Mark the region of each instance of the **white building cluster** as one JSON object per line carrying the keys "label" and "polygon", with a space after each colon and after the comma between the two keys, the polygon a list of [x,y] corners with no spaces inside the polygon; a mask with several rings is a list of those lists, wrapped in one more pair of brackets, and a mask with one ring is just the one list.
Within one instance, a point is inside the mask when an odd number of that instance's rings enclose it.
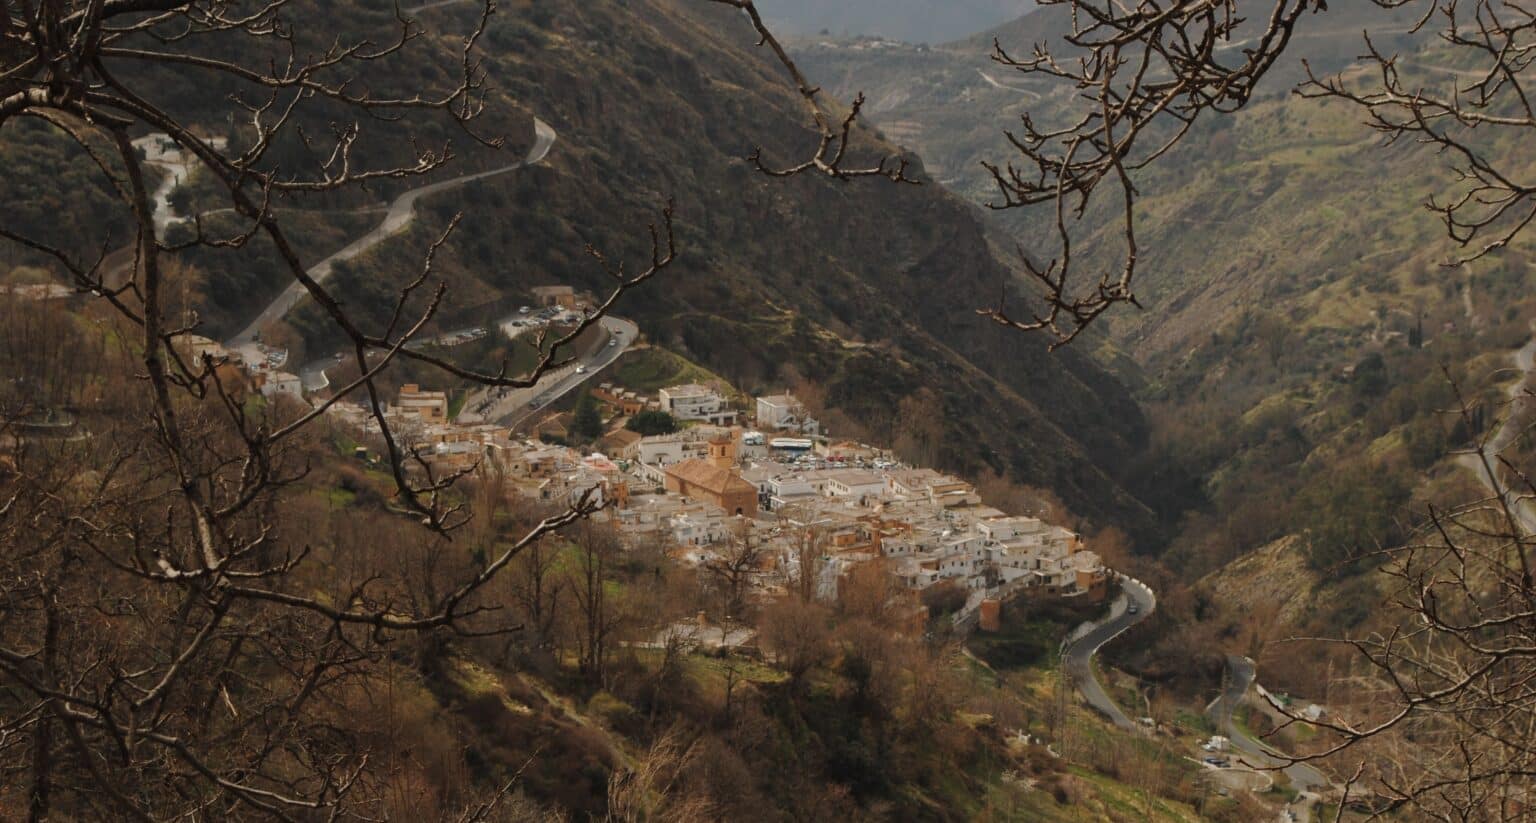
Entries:
{"label": "white building cluster", "polygon": [[[1030,516],[1007,513],[986,505],[970,482],[934,470],[903,465],[882,449],[845,441],[777,436],[787,424],[795,435],[811,420],[790,396],[773,397],[767,407],[793,413],[755,421],[761,430],[699,422],[675,434],[605,439],[616,451],[605,455],[519,438],[502,426],[460,426],[446,419],[446,397],[408,385],[387,414],[404,441],[442,472],[470,468],[498,474],[510,494],[565,505],[591,490],[609,507],[597,516],[612,523],[629,545],[659,546],[681,563],[702,566],[751,544],[756,559],[754,582],[760,595],[781,591],[813,575],[815,591],[831,599],[853,568],[877,561],[906,588],[917,591],[945,583],[962,589],[973,599],[1029,590],[1051,596],[1104,595],[1108,575],[1100,559],[1071,531]],[[331,414],[375,433],[378,424],[358,406],[338,403]],[[663,392],[663,407],[675,409],[692,391]]]}

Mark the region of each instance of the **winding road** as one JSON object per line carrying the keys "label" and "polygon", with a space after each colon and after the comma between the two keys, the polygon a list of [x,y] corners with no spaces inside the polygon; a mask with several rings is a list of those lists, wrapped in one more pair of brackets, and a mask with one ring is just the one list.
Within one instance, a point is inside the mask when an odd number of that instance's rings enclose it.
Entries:
{"label": "winding road", "polygon": [[1536,335],[1512,355],[1521,378],[1508,389],[1509,412],[1500,428],[1484,446],[1488,461],[1486,466],[1475,451],[1458,456],[1458,463],[1472,471],[1491,494],[1499,494],[1502,486],[1506,502],[1521,528],[1528,533],[1536,533],[1536,516],[1532,513],[1530,496],[1493,475],[1498,469],[1497,456],[1531,426],[1536,407],[1536,348]]}
{"label": "winding road", "polygon": [[995,88],[1011,91],[1021,94],[1028,95],[1031,99],[1036,101],[1040,100],[1042,96],[1040,92],[1031,89],[1027,89],[1014,86],[999,81],[986,72],[978,68],[977,72],[987,84]]}
{"label": "winding road", "polygon": [[1293,808],[1303,813],[1297,815],[1298,819],[1308,819],[1304,811],[1317,801],[1319,791],[1329,787],[1333,784],[1321,771],[1307,763],[1292,763],[1286,766],[1287,759],[1275,749],[1250,736],[1233,721],[1235,707],[1243,701],[1256,676],[1256,665],[1252,659],[1236,655],[1227,655],[1226,660],[1226,685],[1222,693],[1207,709],[1207,716],[1230,741],[1233,748],[1242,754],[1241,760],[1256,769],[1280,769],[1288,778],[1300,795]]}
{"label": "winding road", "polygon": [[[190,178],[194,170],[199,164],[194,157],[172,141],[167,133],[157,132],[133,140],[132,145],[143,153],[145,164],[161,169],[165,174],[151,195],[153,206],[152,220],[156,237],[163,241],[168,227],[174,223],[186,222],[188,218],[177,215],[171,201],[171,196],[177,187]],[[221,150],[226,147],[228,141],[220,136],[206,140],[211,147]]]}
{"label": "winding road", "polygon": [[[392,201],[382,222],[369,232],[307,270],[307,274],[317,282],[323,283],[331,274],[335,263],[357,257],[408,226],[414,220],[416,202],[420,199],[476,181],[539,163],[547,156],[557,137],[556,132],[545,122],[535,118],[535,142],[524,159],[504,166],[433,183],[407,191]],[[250,324],[226,343],[231,348],[246,347],[255,342],[262,328],[281,319],[308,293],[299,281],[294,281],[279,294]]]}
{"label": "winding road", "polygon": [[[1319,792],[1334,785],[1320,770],[1308,763],[1290,763],[1278,750],[1250,736],[1233,721],[1234,710],[1245,698],[1255,679],[1257,666],[1250,658],[1229,654],[1226,659],[1226,684],[1222,694],[1207,708],[1207,716],[1250,766],[1260,769],[1278,769],[1286,774],[1301,796],[1288,809],[1297,813],[1295,819],[1307,819],[1307,811],[1319,800]],[[1531,426],[1536,405],[1536,335],[1511,356],[1522,377],[1508,389],[1510,410],[1501,427],[1484,445],[1490,461],[1486,467],[1476,453],[1461,454],[1457,461],[1473,472],[1491,494],[1498,494],[1500,484],[1490,471],[1497,471],[1496,457]],[[1531,513],[1529,497],[1513,489],[1504,489],[1504,494],[1521,527],[1528,532],[1536,532],[1536,517]]]}
{"label": "winding road", "polygon": [[412,8],[404,9],[405,13],[409,14],[413,14],[434,9],[441,7],[469,2],[469,0],[436,0]]}
{"label": "winding road", "polygon": [[[1121,578],[1123,595],[1112,604],[1110,617],[1068,643],[1063,655],[1063,664],[1070,677],[1089,705],[1109,718],[1115,725],[1125,729],[1136,729],[1136,725],[1105,692],[1092,670],[1092,658],[1101,647],[1147,617],[1156,607],[1156,597],[1149,587],[1132,578]],[[1134,613],[1128,608],[1132,603],[1137,607]]]}
{"label": "winding road", "polygon": [[[632,321],[606,316],[598,322],[603,332],[596,345],[577,355],[577,360],[530,388],[507,391],[487,405],[488,392],[481,392],[470,398],[461,422],[501,422],[515,427],[541,408],[565,395],[620,357],[638,338],[638,328]],[[503,166],[432,183],[404,192],[389,203],[383,220],[373,229],[307,270],[307,274],[321,284],[332,274],[335,264],[361,255],[412,224],[416,205],[421,198],[438,194],[472,182],[537,164],[546,158],[558,136],[545,121],[535,118],[535,142],[523,160]],[[297,280],[289,285],[227,344],[231,349],[250,348],[256,343],[261,329],[283,318],[308,292]],[[326,358],[307,363],[298,372],[304,391],[320,391],[330,384],[326,373],[337,361]]]}

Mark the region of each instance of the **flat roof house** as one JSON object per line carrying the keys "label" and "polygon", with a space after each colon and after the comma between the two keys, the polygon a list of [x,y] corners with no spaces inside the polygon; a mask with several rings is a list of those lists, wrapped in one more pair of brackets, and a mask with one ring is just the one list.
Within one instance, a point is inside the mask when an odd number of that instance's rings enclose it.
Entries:
{"label": "flat roof house", "polygon": [[701,420],[717,425],[729,425],[735,422],[736,412],[727,407],[725,399],[712,389],[698,384],[683,384],[662,389],[659,393],[660,407],[675,418],[681,420]]}
{"label": "flat roof house", "polygon": [[447,393],[440,391],[423,391],[418,384],[405,384],[400,389],[396,404],[402,413],[416,416],[426,422],[439,422],[447,419],[449,407]]}

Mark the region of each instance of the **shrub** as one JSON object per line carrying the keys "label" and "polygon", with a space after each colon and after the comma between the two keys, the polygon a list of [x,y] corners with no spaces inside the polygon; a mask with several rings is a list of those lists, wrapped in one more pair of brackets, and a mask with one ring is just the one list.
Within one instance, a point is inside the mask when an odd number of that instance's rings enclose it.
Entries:
{"label": "shrub", "polygon": [[655,410],[647,410],[632,416],[625,424],[626,429],[647,436],[670,434],[678,430],[677,421],[668,413]]}

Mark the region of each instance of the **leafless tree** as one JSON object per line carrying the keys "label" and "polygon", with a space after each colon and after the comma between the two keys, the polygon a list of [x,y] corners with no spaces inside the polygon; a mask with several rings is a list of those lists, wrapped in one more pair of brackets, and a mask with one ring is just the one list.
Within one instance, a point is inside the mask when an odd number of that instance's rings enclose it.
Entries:
{"label": "leafless tree", "polygon": [[819,582],[826,561],[827,535],[824,523],[815,519],[815,512],[802,506],[792,505],[779,510],[776,527],[778,533],[787,537],[787,541],[794,556],[794,567],[788,581],[790,590],[803,602],[811,602],[817,598]]}
{"label": "leafless tree", "polygon": [[[327,32],[323,7],[299,0],[246,4],[217,0],[0,1],[0,129],[23,118],[43,123],[72,142],[80,159],[111,185],[134,229],[123,248],[83,257],[0,222],[0,239],[51,261],[93,305],[86,310],[118,346],[77,345],[65,363],[51,353],[38,378],[90,383],[114,414],[97,416],[84,437],[44,441],[7,434],[0,509],[0,746],[7,754],[7,786],[20,785],[29,815],[127,819],[257,816],[284,818],[377,816],[397,774],[371,758],[364,718],[342,716],[338,696],[367,683],[367,663],[383,659],[391,635],[456,636],[508,630],[483,590],[530,546],[599,508],[589,494],[496,548],[466,571],[431,557],[472,514],[453,487],[467,472],[439,475],[395,434],[384,414],[379,375],[401,358],[489,387],[525,387],[568,360],[570,343],[675,259],[670,208],[653,230],[648,264],[633,271],[590,250],[613,284],[596,308],[564,336],[542,340],[539,362],[524,375],[465,364],[406,346],[435,316],[448,286],[432,264],[449,233],[431,242],[380,328],[366,328],[304,266],[274,205],[286,198],[431,177],[458,158],[453,143],[428,148],[408,143],[402,123],[434,119],[452,125],[460,143],[495,151],[502,138],[481,131],[487,87],[475,50],[495,5],[488,1],[458,49],[445,51],[399,8],[373,31]],[[182,345],[200,324],[177,309],[168,255],[192,247],[239,248],[262,237],[349,348],[359,376],[316,407],[248,404],[225,362]],[[395,569],[362,556],[350,568],[370,568],[343,586],[313,559],[320,545],[301,523],[280,516],[323,453],[313,429],[335,402],[360,396],[380,428],[397,510],[409,515]],[[158,132],[206,169],[240,224],[224,234],[196,220],[189,240],[172,243],[156,234],[149,174],[133,136]],[[227,105],[240,136],[225,145],[156,100],[151,68],[231,92]],[[436,87],[390,79],[392,62],[408,53],[449,63],[449,81]],[[72,402],[82,386],[37,384],[32,406]],[[279,146],[301,146],[308,161],[278,163]],[[39,333],[33,344],[69,345],[71,337]],[[8,404],[0,426],[9,431],[21,404]]]}
{"label": "leafless tree", "polygon": [[[1414,30],[1436,30],[1457,62],[1471,61],[1473,69],[1404,64],[1398,56],[1381,51],[1367,32],[1363,59],[1375,78],[1373,82],[1350,82],[1342,75],[1321,78],[1311,73],[1298,92],[1302,97],[1345,100],[1365,110],[1369,125],[1392,142],[1407,140],[1433,146],[1450,156],[1459,188],[1446,199],[1431,199],[1426,205],[1439,215],[1451,240],[1467,250],[1456,262],[1469,262],[1505,246],[1536,219],[1536,179],[1529,178],[1524,157],[1509,148],[1528,144],[1536,135],[1536,114],[1528,95],[1529,69],[1536,58],[1536,8],[1527,3],[1489,0],[1441,0],[1427,5]],[[1449,73],[1454,80],[1454,90],[1443,94],[1410,77],[1431,75]],[[1385,8],[1400,5],[1402,0],[1377,0]]]}
{"label": "leafless tree", "polygon": [[615,634],[630,616],[620,595],[610,590],[612,583],[612,565],[619,548],[617,537],[608,524],[598,524],[588,520],[580,525],[576,548],[576,560],[568,570],[566,587],[571,593],[576,609],[573,633],[581,673],[593,684],[603,684],[612,640]]}
{"label": "leafless tree", "polygon": [[[992,59],[1016,71],[1066,83],[1087,101],[1079,118],[1062,127],[1039,127],[1026,114],[1018,131],[1007,134],[1019,158],[990,168],[1000,195],[995,210],[1051,203],[1061,253],[1042,266],[1023,254],[1023,266],[1043,287],[1043,310],[1018,319],[1000,303],[982,314],[1015,329],[1044,329],[1061,345],[1117,302],[1135,302],[1133,287],[1139,250],[1135,230],[1136,174],[1168,153],[1201,117],[1222,117],[1246,106],[1258,86],[1292,48],[1294,38],[1327,11],[1327,2],[1281,0],[1244,6],[1237,2],[1113,3],[1090,0],[1048,0],[1072,11],[1065,55],[1039,44],[1024,58],[997,42]],[[1297,94],[1346,100],[1365,108],[1373,126],[1394,141],[1407,138],[1436,146],[1454,157],[1462,192],[1446,201],[1429,201],[1455,242],[1471,249],[1458,261],[1472,260],[1506,244],[1536,217],[1535,189],[1522,176],[1522,159],[1494,149],[1527,139],[1535,125],[1523,83],[1531,60],[1533,18],[1527,5],[1496,0],[1436,0],[1427,4],[1412,32],[1433,31],[1459,55],[1475,55],[1479,69],[1455,73],[1461,82],[1455,95],[1438,95],[1406,80],[1398,57],[1381,52],[1366,33],[1366,61],[1377,70],[1378,83],[1350,83],[1342,77],[1307,77]],[[1083,284],[1072,282],[1072,234],[1099,186],[1106,182],[1123,215],[1124,264],[1118,272],[1104,272]],[[1383,9],[1401,9],[1406,0],[1372,0]]]}
{"label": "leafless tree", "polygon": [[689,791],[684,780],[688,768],[699,757],[698,739],[690,740],[687,733],[679,729],[672,729],[659,736],[641,760],[628,768],[615,772],[608,785],[608,812],[606,820],[612,823],[637,823],[654,820],[669,820],[687,823],[717,819],[718,813],[706,799]]}
{"label": "leafless tree", "polygon": [[[1070,11],[1071,27],[1064,50],[1038,44],[1024,57],[997,43],[992,58],[1002,66],[1067,84],[1085,102],[1076,119],[1061,127],[1040,126],[1026,114],[1018,130],[1007,133],[1018,158],[989,168],[1001,196],[991,207],[1003,210],[1048,203],[1053,210],[1059,251],[1044,265],[1022,254],[1025,270],[1041,285],[1043,307],[1016,316],[1001,302],[981,313],[1006,327],[1047,331],[1056,346],[1069,341],[1106,310],[1118,303],[1136,303],[1133,287],[1140,252],[1136,236],[1137,174],[1167,154],[1201,117],[1225,116],[1247,105],[1261,81],[1285,58],[1295,39],[1328,4],[1314,0],[1282,0],[1241,6],[1236,0],[1121,3],[1095,0],[1046,0]],[[1457,178],[1465,185],[1448,201],[1429,204],[1442,218],[1453,240],[1467,247],[1492,234],[1462,259],[1472,259],[1504,245],[1533,219],[1532,187],[1519,174],[1522,161],[1489,153],[1501,131],[1520,141],[1535,125],[1521,76],[1532,60],[1532,16],[1526,4],[1501,0],[1437,0],[1427,3],[1414,32],[1440,24],[1443,41],[1482,60],[1455,96],[1436,95],[1403,80],[1399,60],[1380,51],[1366,34],[1367,60],[1379,70],[1376,89],[1311,75],[1298,91],[1304,96],[1345,99],[1366,108],[1376,128],[1395,140],[1406,137],[1438,146],[1458,158]],[[1124,265],[1085,279],[1073,271],[1073,235],[1099,188],[1107,188],[1123,219]],[[1385,11],[1408,5],[1407,0],[1372,0]]]}
{"label": "leafless tree", "polygon": [[1351,639],[1311,638],[1314,642],[1352,647],[1364,673],[1349,690],[1336,689],[1328,718],[1311,719],[1275,703],[1292,723],[1310,724],[1332,742],[1320,750],[1293,760],[1325,760],[1340,767],[1347,796],[1378,813],[1403,812],[1416,818],[1449,821],[1527,819],[1536,789],[1536,746],[1530,734],[1536,715],[1536,587],[1531,554],[1536,545],[1536,519],[1531,508],[1536,486],[1483,442],[1465,455],[1465,463],[1487,481],[1489,497],[1449,510],[1431,510],[1430,523],[1411,545],[1386,552],[1382,571],[1392,583],[1388,626]]}
{"label": "leafless tree", "polygon": [[[1020,265],[1036,287],[1010,305],[1008,292],[978,314],[1011,329],[1045,332],[1054,348],[1070,342],[1105,312],[1118,304],[1139,305],[1134,288],[1141,252],[1136,233],[1139,174],[1170,153],[1200,120],[1227,116],[1246,107],[1265,78],[1291,54],[1296,37],[1329,9],[1325,0],[1172,0],[1042,0],[1041,6],[1060,8],[1069,26],[1061,44],[1034,43],[1025,54],[1010,44],[995,41],[992,59],[1000,66],[1062,85],[1080,102],[1063,124],[1048,124],[1027,114],[1006,134],[1015,157],[987,166],[999,194],[990,209],[1049,208],[1052,212],[1057,248],[1049,255],[1021,250]],[[1366,31],[1364,60],[1378,75],[1374,84],[1309,74],[1297,91],[1302,96],[1345,100],[1366,110],[1373,127],[1393,141],[1408,139],[1436,146],[1454,158],[1455,194],[1426,204],[1440,215],[1452,240],[1469,250],[1454,262],[1466,262],[1503,247],[1536,218],[1536,182],[1529,180],[1518,146],[1530,141],[1536,122],[1526,88],[1527,72],[1536,56],[1536,18],[1523,0],[1427,0],[1411,33],[1434,30],[1457,55],[1470,55],[1478,67],[1468,70],[1427,67],[1459,78],[1454,94],[1436,94],[1413,80],[1398,57],[1380,50]],[[758,167],[774,176],[815,170],[841,179],[860,174],[905,178],[884,162],[852,173],[841,168],[864,100],[860,93],[837,128],[820,93],[764,24],[752,0],[710,0],[742,9],[810,108],[821,139],[814,158],[783,169]],[[1083,224],[1096,195],[1104,196],[1120,221],[1124,252],[1119,267],[1085,274],[1077,270],[1073,237],[1098,227]],[[1385,12],[1408,7],[1414,0],[1371,0]]]}
{"label": "leafless tree", "polygon": [[802,72],[781,43],[764,21],[753,0],[705,0],[742,10],[759,38],[758,45],[767,47],[787,72],[808,110],[817,134],[816,149],[810,158],[784,167],[771,167],[764,162],[760,149],[754,152],[749,159],[759,171],[771,176],[786,177],[808,172],[825,175],[834,179],[845,181],[862,177],[882,177],[898,183],[916,183],[906,174],[909,163],[905,157],[879,157],[873,166],[848,168],[849,152],[854,142],[856,125],[865,101],[862,94],[857,95],[845,114],[840,117],[832,110],[832,105]]}
{"label": "leafless tree", "polygon": [[759,619],[759,634],[761,641],[776,663],[790,675],[791,680],[797,682],[815,667],[827,660],[830,654],[830,611],[819,604],[802,602],[795,599],[784,599],[766,607]]}
{"label": "leafless tree", "polygon": [[[1046,263],[1021,253],[1023,267],[1039,287],[1034,305],[1017,314],[1004,299],[978,313],[1004,326],[1049,334],[1053,347],[1069,343],[1106,311],[1120,303],[1138,305],[1133,288],[1140,254],[1136,231],[1137,175],[1172,151],[1199,121],[1230,114],[1245,107],[1314,14],[1327,13],[1322,0],[1277,0],[1240,8],[1236,0],[1135,0],[1044,0],[1043,5],[1064,7],[1071,20],[1065,51],[1040,43],[1023,57],[997,42],[992,59],[1004,67],[1064,83],[1085,103],[1077,116],[1058,128],[1027,117],[1007,135],[1017,157],[989,168],[999,193],[994,209],[1052,208],[1059,251]],[[1349,640],[1384,686],[1379,699],[1361,707],[1359,716],[1317,723],[1340,741],[1305,759],[1357,756],[1344,798],[1368,785],[1380,811],[1411,809],[1414,815],[1438,820],[1523,819],[1536,804],[1531,728],[1536,721],[1536,591],[1530,555],[1536,521],[1529,509],[1536,485],[1481,445],[1473,462],[1494,488],[1486,501],[1433,515],[1426,540],[1391,554],[1387,572],[1399,583],[1401,622],[1389,632]],[[1346,101],[1361,108],[1389,142],[1409,140],[1434,146],[1453,159],[1456,193],[1426,204],[1440,215],[1450,239],[1466,250],[1452,264],[1469,262],[1503,247],[1536,220],[1536,184],[1527,179],[1528,157],[1522,152],[1536,125],[1525,84],[1536,49],[1536,16],[1528,4],[1503,0],[1430,0],[1412,32],[1438,29],[1441,41],[1477,68],[1447,70],[1458,82],[1453,94],[1429,92],[1397,56],[1382,51],[1367,32],[1364,59],[1375,75],[1374,84],[1308,73],[1297,94]],[[1096,194],[1105,189],[1123,225],[1124,258],[1119,268],[1085,276],[1074,269],[1073,244]],[[779,57],[804,93],[808,85],[788,57]],[[1407,6],[1406,0],[1373,0],[1383,11]]]}
{"label": "leafless tree", "polygon": [[531,545],[514,566],[511,584],[513,593],[525,616],[524,631],[528,633],[528,643],[533,649],[546,652],[552,650],[557,639],[556,628],[558,624],[563,585],[552,573],[559,556],[558,548],[544,540]]}
{"label": "leafless tree", "polygon": [[749,523],[742,522],[736,527],[719,552],[714,553],[703,565],[720,591],[724,613],[723,617],[729,619],[741,619],[746,605],[745,597],[747,589],[762,572],[761,568],[765,555],[761,540],[753,531]]}

